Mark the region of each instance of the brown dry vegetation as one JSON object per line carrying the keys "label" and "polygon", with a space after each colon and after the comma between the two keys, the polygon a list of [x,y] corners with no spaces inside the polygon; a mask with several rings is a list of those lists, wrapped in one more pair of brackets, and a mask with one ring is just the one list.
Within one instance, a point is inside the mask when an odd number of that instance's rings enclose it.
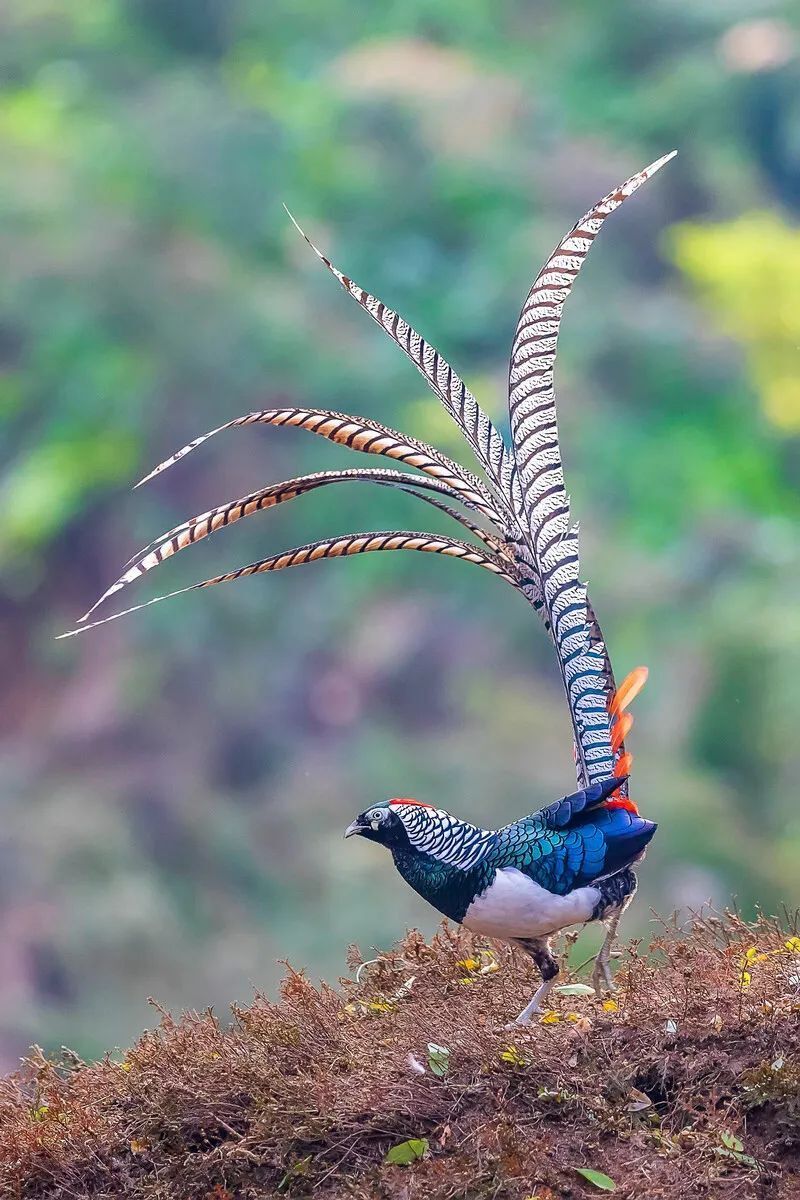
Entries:
{"label": "brown dry vegetation", "polygon": [[[552,1016],[525,1030],[500,1028],[523,1004],[536,980],[525,955],[475,942],[463,932],[444,929],[430,946],[412,932],[396,950],[360,971],[361,980],[318,989],[289,969],[278,1004],[260,996],[226,1025],[210,1014],[167,1015],[122,1058],[86,1066],[67,1053],[56,1063],[36,1052],[17,1075],[0,1083],[0,1194],[4,1197],[128,1197],[209,1200],[270,1196],[446,1198],[600,1196],[576,1168],[600,1169],[613,1179],[618,1197],[796,1198],[800,1193],[800,947],[796,930],[765,920],[750,924],[730,917],[695,920],[689,930],[663,925],[648,952],[628,946],[619,969],[616,1007],[583,995],[559,995]],[[405,1166],[385,1162],[386,1151],[407,1139],[425,1139],[422,1157]],[[444,1075],[432,1072],[428,1042],[447,1048],[434,1063]]]}

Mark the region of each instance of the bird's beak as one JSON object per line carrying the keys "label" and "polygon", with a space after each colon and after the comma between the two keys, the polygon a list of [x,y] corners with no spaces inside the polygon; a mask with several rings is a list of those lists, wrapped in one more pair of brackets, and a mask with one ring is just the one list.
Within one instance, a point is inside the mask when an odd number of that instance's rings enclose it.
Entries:
{"label": "bird's beak", "polygon": [[344,838],[346,839],[354,835],[362,833],[365,827],[358,819],[356,819],[348,825],[344,833]]}

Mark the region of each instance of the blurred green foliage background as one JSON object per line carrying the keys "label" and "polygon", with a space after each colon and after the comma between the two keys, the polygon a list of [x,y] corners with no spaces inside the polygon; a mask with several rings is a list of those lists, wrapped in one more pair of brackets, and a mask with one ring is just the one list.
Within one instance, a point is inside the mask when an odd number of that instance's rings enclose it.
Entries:
{"label": "blurred green foliage background", "polygon": [[[660,825],[627,932],[645,932],[650,912],[737,896],[743,908],[798,904],[800,738],[798,467],[800,463],[800,28],[795,4],[764,1],[405,0],[377,5],[359,0],[7,0],[0,10],[0,662],[2,666],[0,781],[0,1059],[8,1067],[31,1040],[93,1054],[132,1037],[150,1018],[148,994],[169,1007],[219,1005],[276,982],[279,958],[335,978],[349,942],[382,946],[415,922],[429,932],[437,922],[374,846],[341,842],[342,827],[373,798],[415,794],[487,824],[504,822],[572,789],[571,738],[548,642],[526,604],[491,577],[446,560],[401,554],[322,564],[181,598],[71,641],[56,642],[140,545],[184,517],[264,483],[321,466],[358,465],[358,457],[299,432],[252,429],[225,435],[139,493],[129,488],[154,462],[198,433],[258,406],[310,403],[369,414],[468,458],[456,429],[409,365],[318,265],[281,211],[284,200],[342,268],[410,319],[452,362],[498,422],[504,424],[506,357],[518,310],[537,266],[578,215],[627,175],[676,145],[681,156],[608,223],[568,307],[558,374],[562,441],[575,511],[582,520],[584,566],[619,674],[646,661],[652,678],[635,711],[635,794]],[[381,490],[339,488],[258,517],[182,556],[131,593],[131,602],[322,534],[386,526],[442,528],[435,513]]]}

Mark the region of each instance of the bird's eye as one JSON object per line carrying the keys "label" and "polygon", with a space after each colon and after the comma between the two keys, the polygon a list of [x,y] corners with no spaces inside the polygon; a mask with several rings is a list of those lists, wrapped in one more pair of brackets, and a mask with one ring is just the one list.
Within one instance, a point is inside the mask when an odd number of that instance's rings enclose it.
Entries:
{"label": "bird's eye", "polygon": [[384,816],[384,810],[375,808],[368,813],[368,820],[372,822],[373,821],[379,822],[383,820]]}

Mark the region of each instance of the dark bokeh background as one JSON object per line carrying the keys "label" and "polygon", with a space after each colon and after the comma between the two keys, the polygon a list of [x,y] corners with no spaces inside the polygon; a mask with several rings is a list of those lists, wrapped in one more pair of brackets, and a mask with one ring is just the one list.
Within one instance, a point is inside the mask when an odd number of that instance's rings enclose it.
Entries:
{"label": "dark bokeh background", "polygon": [[[559,370],[562,439],[576,514],[582,518],[584,567],[620,674],[644,660],[652,678],[635,711],[636,795],[661,826],[627,930],[645,931],[650,912],[737,895],[743,908],[798,903],[800,722],[798,483],[800,412],[800,32],[793,3],[519,0],[375,3],[364,0],[7,0],[0,10],[0,623],[2,729],[0,767],[0,1059],[8,1066],[31,1040],[93,1054],[133,1036],[149,1019],[148,993],[169,1007],[219,1005],[274,984],[283,956],[317,974],[338,975],[347,944],[384,945],[411,923],[436,924],[374,846],[341,842],[342,827],[373,798],[411,794],[498,825],[572,788],[571,739],[548,643],[524,602],[489,576],[447,560],[400,554],[329,563],[181,598],[71,641],[56,642],[138,546],[191,512],[305,469],[366,461],[303,433],[257,429],[225,435],[140,493],[129,485],[165,453],[227,418],[274,403],[320,404],[376,416],[464,456],[457,431],[410,366],[317,264],[280,209],[285,200],[345,270],[407,316],[450,359],[498,422],[504,423],[506,355],[519,306],[539,262],[583,210],[631,172],[676,145],[681,156],[607,224],[568,310]],[[133,601],[324,533],[397,525],[442,528],[435,513],[378,489],[339,488],[261,516],[182,556],[130,594]]]}

